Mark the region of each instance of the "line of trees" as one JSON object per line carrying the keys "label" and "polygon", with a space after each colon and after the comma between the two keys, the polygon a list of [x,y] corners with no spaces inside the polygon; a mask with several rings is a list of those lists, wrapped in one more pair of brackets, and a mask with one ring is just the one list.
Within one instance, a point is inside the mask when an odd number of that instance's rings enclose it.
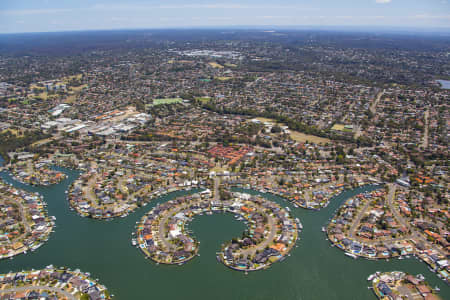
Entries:
{"label": "line of trees", "polygon": [[21,136],[18,136],[9,131],[5,131],[0,134],[0,155],[7,161],[9,161],[8,152],[16,151],[16,150],[21,148],[26,147],[37,141],[43,139],[48,138],[52,135],[46,134],[39,130],[25,130]]}

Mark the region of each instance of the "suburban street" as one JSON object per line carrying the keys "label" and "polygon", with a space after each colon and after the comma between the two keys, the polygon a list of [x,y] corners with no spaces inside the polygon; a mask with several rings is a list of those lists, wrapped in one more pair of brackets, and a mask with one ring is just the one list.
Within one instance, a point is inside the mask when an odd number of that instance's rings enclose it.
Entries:
{"label": "suburban street", "polygon": [[425,150],[428,146],[429,134],[429,109],[427,109],[424,114],[424,133],[423,137],[422,146]]}
{"label": "suburban street", "polygon": [[15,287],[13,288],[0,290],[0,295],[3,294],[12,293],[23,292],[33,290],[45,290],[49,291],[56,292],[63,295],[69,300],[77,300],[77,298],[71,294],[61,289],[53,287],[43,286],[26,286],[22,287]]}
{"label": "suburban street", "polygon": [[383,92],[378,93],[378,94],[375,99],[370,106],[369,110],[375,117],[376,113],[376,109],[378,104],[385,92],[385,90],[381,91]]}

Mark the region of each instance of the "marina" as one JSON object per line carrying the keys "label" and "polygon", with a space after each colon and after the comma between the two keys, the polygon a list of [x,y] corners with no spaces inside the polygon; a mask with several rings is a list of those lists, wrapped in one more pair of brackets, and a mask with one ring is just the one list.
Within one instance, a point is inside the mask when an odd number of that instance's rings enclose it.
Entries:
{"label": "marina", "polygon": [[[199,191],[194,189],[188,192],[177,192],[163,196],[132,213],[128,217],[115,219],[109,222],[80,217],[70,209],[64,192],[73,180],[78,176],[78,171],[64,170],[68,175],[68,179],[49,188],[27,186],[14,181],[4,172],[0,174],[6,181],[26,190],[40,193],[48,204],[49,214],[56,216],[56,227],[48,242],[35,251],[0,262],[0,273],[23,270],[43,268],[49,264],[62,265],[89,271],[101,280],[115,296],[114,299],[137,299],[151,290],[153,297],[164,299],[174,299],[182,297],[195,297],[199,299],[206,299],[212,296],[217,299],[237,299],[243,297],[247,299],[291,299],[295,298],[310,299],[374,299],[373,293],[367,289],[367,276],[379,270],[401,270],[414,274],[424,274],[431,286],[440,288],[440,294],[443,298],[450,297],[450,290],[436,275],[428,270],[425,264],[415,259],[394,260],[388,261],[350,260],[339,250],[331,247],[321,234],[317,234],[321,227],[330,217],[335,209],[346,199],[364,190],[370,190],[377,187],[366,187],[346,192],[332,199],[328,208],[315,213],[290,206],[292,216],[301,220],[303,227],[301,238],[302,242],[292,249],[290,257],[284,261],[273,265],[270,269],[258,272],[252,272],[247,275],[228,270],[216,259],[216,253],[222,243],[240,235],[245,228],[245,224],[235,219],[232,215],[220,214],[198,216],[189,224],[189,228],[201,244],[201,256],[182,266],[167,267],[143,259],[141,252],[130,244],[131,233],[142,216],[158,203],[163,203],[170,199]],[[286,202],[281,198],[265,193],[265,197],[284,206]],[[197,290],[201,288],[205,292],[199,295]],[[260,194],[256,191],[245,190],[249,193]]]}

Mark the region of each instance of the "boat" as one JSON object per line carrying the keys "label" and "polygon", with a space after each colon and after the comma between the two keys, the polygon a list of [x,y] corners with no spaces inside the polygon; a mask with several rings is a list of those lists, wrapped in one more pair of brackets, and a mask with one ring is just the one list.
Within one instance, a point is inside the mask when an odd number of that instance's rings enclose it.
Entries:
{"label": "boat", "polygon": [[376,274],[371,274],[367,279],[368,281],[372,281],[376,276]]}
{"label": "boat", "polygon": [[346,255],[354,259],[357,259],[357,256],[355,254],[347,252],[345,252],[345,256]]}
{"label": "boat", "polygon": [[321,230],[322,232],[326,232],[326,231],[325,227],[322,227]]}
{"label": "boat", "polygon": [[439,292],[440,290],[441,289],[437,286],[435,286],[434,289],[434,291]]}

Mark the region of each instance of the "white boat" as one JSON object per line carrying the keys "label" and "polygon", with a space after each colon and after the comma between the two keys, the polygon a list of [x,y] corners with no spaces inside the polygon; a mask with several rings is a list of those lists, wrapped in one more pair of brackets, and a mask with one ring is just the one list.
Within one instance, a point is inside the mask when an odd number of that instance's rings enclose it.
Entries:
{"label": "white boat", "polygon": [[372,281],[376,276],[376,274],[371,274],[367,279],[368,281]]}
{"label": "white boat", "polygon": [[325,227],[322,227],[321,230],[322,232],[326,232],[326,231]]}
{"label": "white boat", "polygon": [[357,256],[355,254],[347,252],[345,252],[345,256],[346,255],[352,258],[357,259]]}

